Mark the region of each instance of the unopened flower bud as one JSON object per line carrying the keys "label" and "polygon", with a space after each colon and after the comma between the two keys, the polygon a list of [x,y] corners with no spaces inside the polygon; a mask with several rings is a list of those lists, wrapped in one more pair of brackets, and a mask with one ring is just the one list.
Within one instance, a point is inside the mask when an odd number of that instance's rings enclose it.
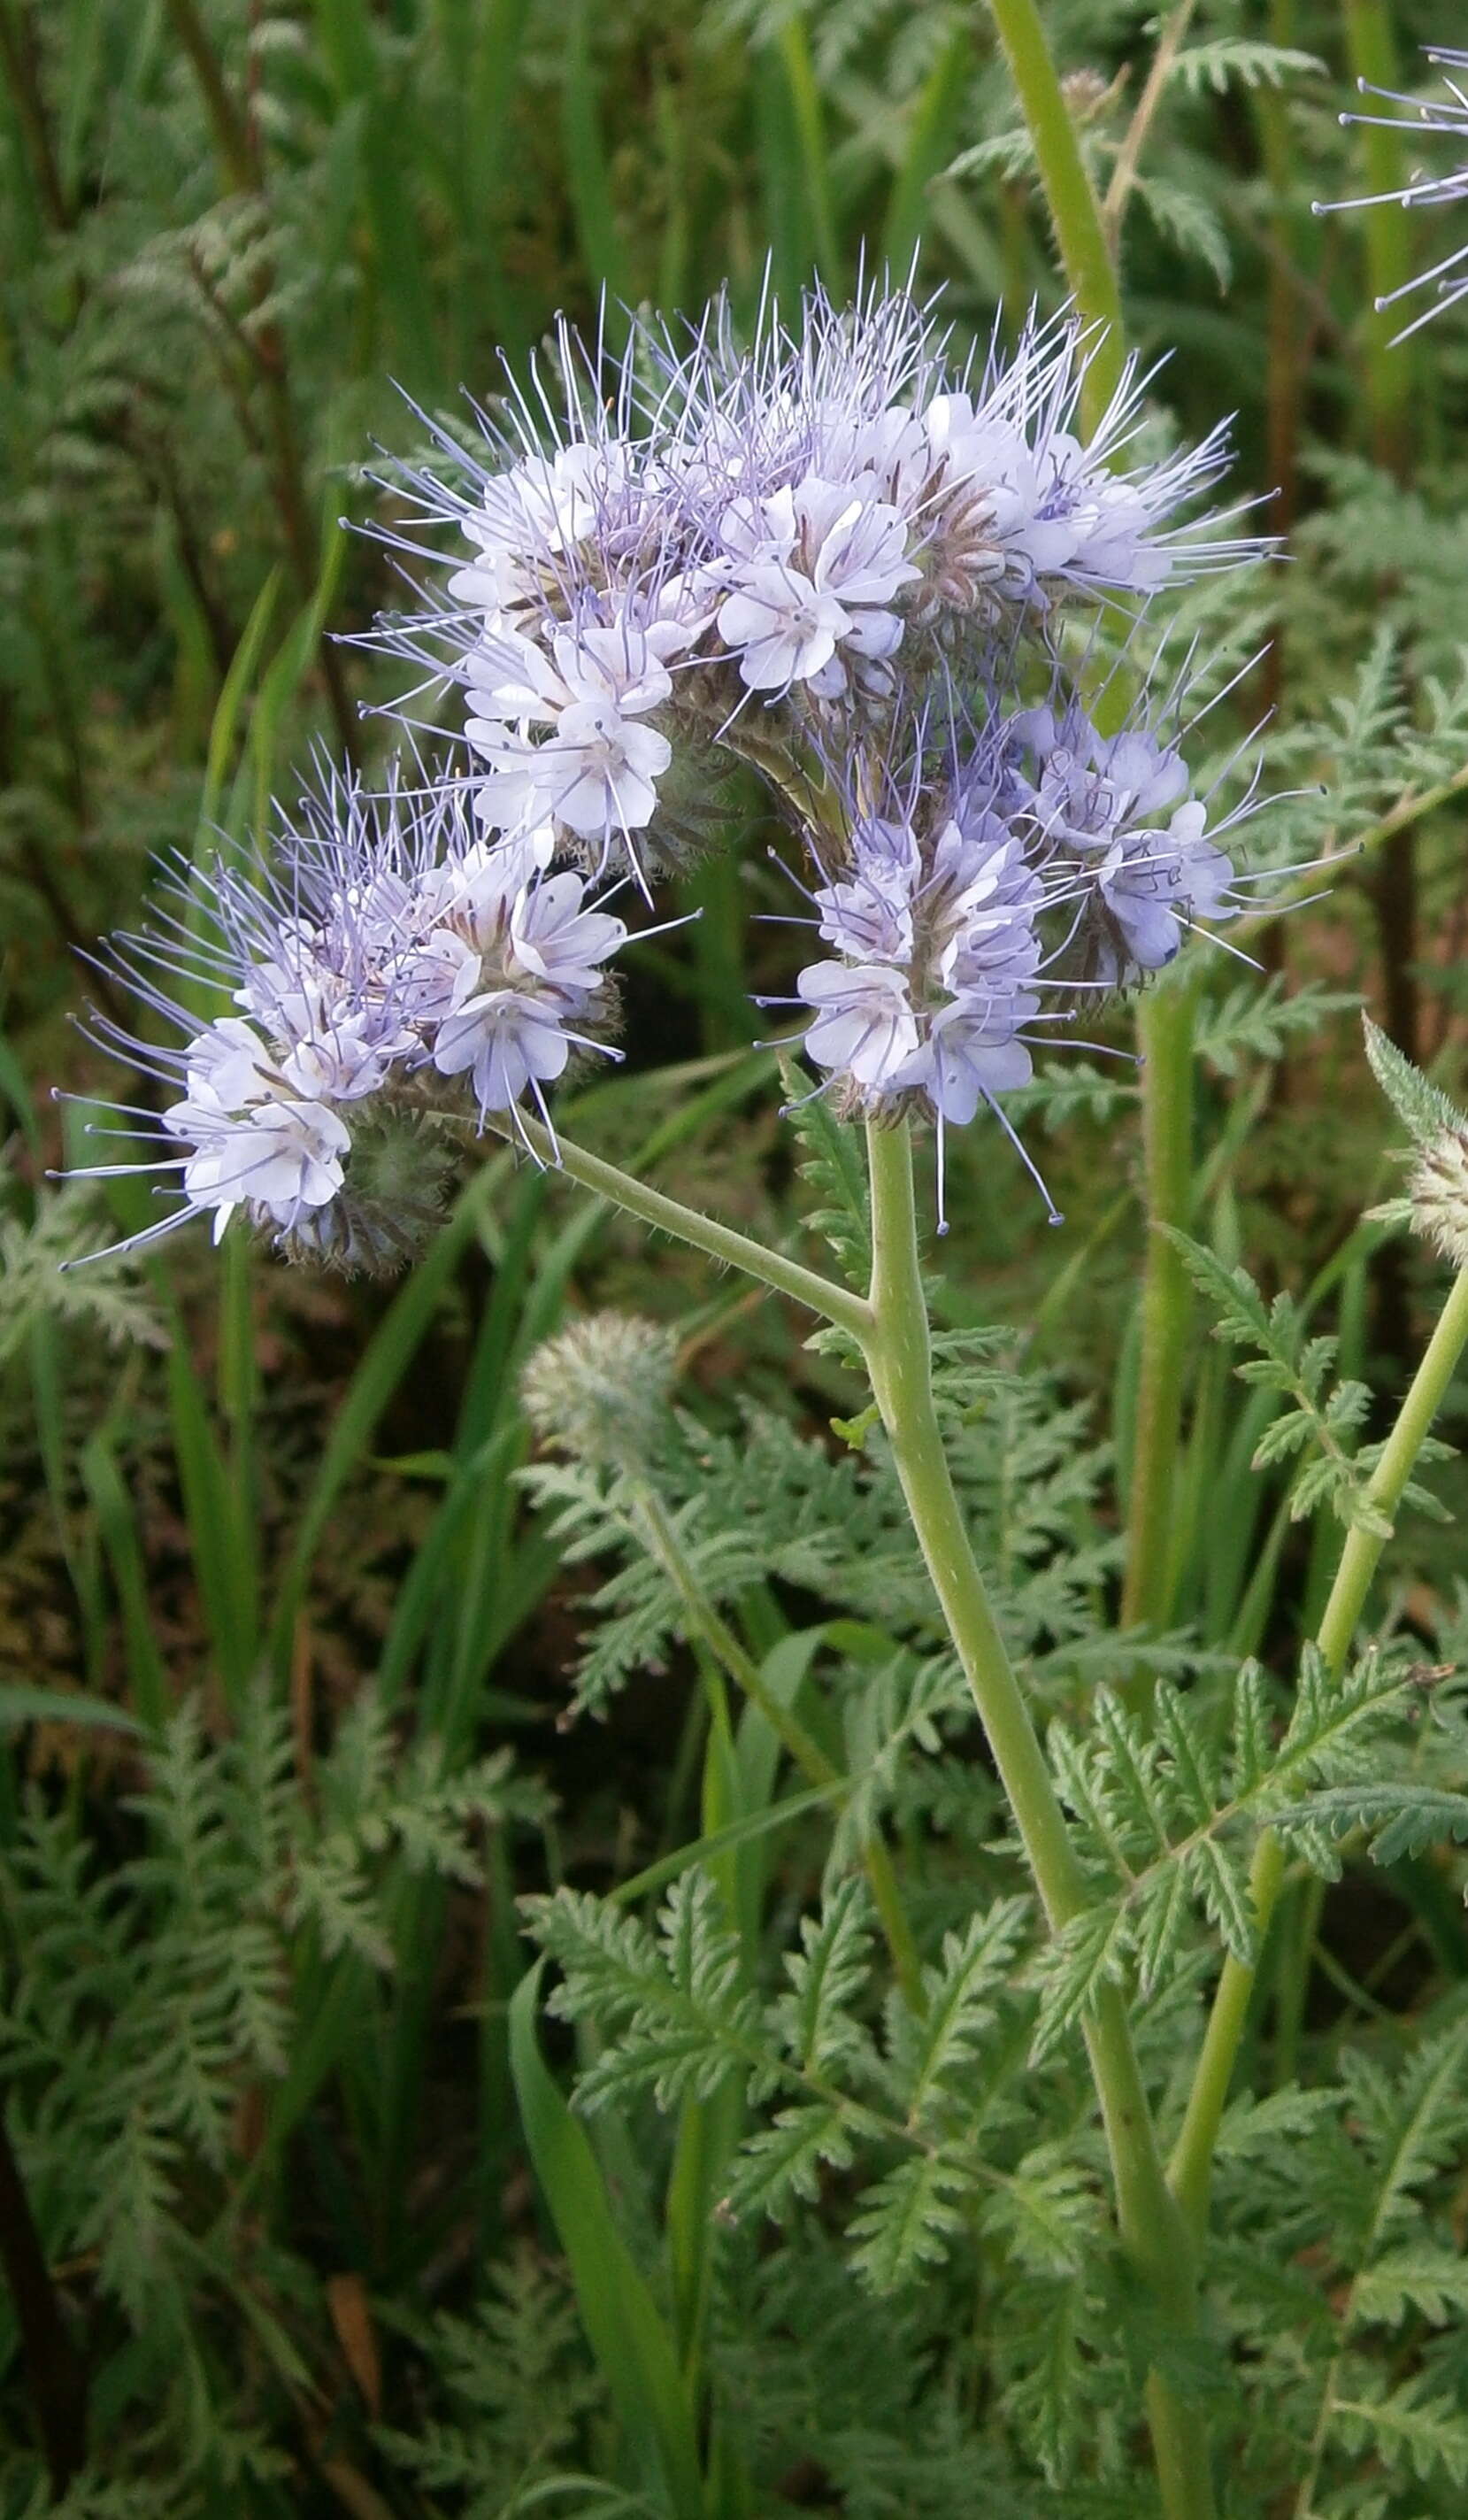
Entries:
{"label": "unopened flower bud", "polygon": [[1409,1179],[1408,1195],[1413,1225],[1458,1270],[1468,1266],[1468,1128],[1445,1129],[1420,1148]]}
{"label": "unopened flower bud", "polygon": [[1062,92],[1071,116],[1077,123],[1085,124],[1092,120],[1113,97],[1117,82],[1109,82],[1098,69],[1092,67],[1082,67],[1066,74],[1062,80]]}
{"label": "unopened flower bud", "polygon": [[426,1248],[442,1220],[456,1160],[426,1111],[383,1099],[357,1125],[344,1185],[334,1200],[300,1216],[289,1228],[271,1233],[271,1246],[291,1260],[352,1276],[392,1277],[414,1263]]}
{"label": "unopened flower bud", "polygon": [[536,1434],[552,1447],[596,1467],[633,1471],[646,1466],[661,1432],[676,1370],[677,1340],[672,1330],[636,1316],[607,1311],[589,1316],[541,1345],[530,1357],[521,1379],[521,1400]]}

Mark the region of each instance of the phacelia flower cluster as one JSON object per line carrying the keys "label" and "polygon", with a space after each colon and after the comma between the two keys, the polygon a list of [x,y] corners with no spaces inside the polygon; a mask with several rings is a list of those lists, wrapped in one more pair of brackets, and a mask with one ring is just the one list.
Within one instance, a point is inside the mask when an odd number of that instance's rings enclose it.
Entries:
{"label": "phacelia flower cluster", "polygon": [[981,1107],[1030,1081],[1037,1027],[1072,1024],[1088,1000],[1164,968],[1199,920],[1227,921],[1241,905],[1232,857],[1219,844],[1253,808],[1252,794],[1211,825],[1209,800],[1194,797],[1177,736],[1139,712],[1116,735],[1103,735],[1074,696],[974,724],[948,705],[907,727],[901,769],[885,771],[864,795],[836,777],[837,809],[809,839],[820,878],[808,900],[824,952],[798,972],[795,1004],[812,1011],[804,1047],[849,1117],[925,1111],[939,1131],[967,1124]]}
{"label": "phacelia flower cluster", "polygon": [[[1468,50],[1435,45],[1425,50],[1424,59],[1443,73],[1446,95],[1431,101],[1358,80],[1360,94],[1402,112],[1343,113],[1342,123],[1382,126],[1406,133],[1456,140],[1462,153],[1459,164],[1434,176],[1416,172],[1399,191],[1314,205],[1316,212],[1368,208],[1395,202],[1405,207],[1431,208],[1468,201]],[[1430,292],[1427,304],[1395,337],[1401,343],[1468,294],[1468,242],[1462,243],[1401,287],[1374,299],[1375,311],[1381,313],[1421,292]]]}
{"label": "phacelia flower cluster", "polygon": [[539,381],[482,421],[482,461],[440,433],[447,470],[398,473],[424,525],[452,527],[472,555],[433,586],[423,613],[379,628],[378,641],[463,687],[470,779],[482,816],[501,826],[531,816],[597,867],[619,857],[643,877],[683,853],[676,761],[718,744],[763,767],[839,722],[878,738],[895,697],[946,671],[965,677],[1028,633],[1044,634],[1067,601],[1145,595],[1239,557],[1241,545],[1181,515],[1226,467],[1226,429],[1159,462],[1133,461],[1148,379],[1130,361],[1104,414],[1088,434],[1080,411],[1094,341],[1075,319],[1027,323],[1013,353],[955,363],[931,311],[904,292],[872,292],[844,312],[817,292],[792,335],[767,298],[751,346],[737,343],[722,300],[686,343],[642,325],[616,364],[561,328],[555,346],[559,394]]}
{"label": "phacelia flower cluster", "polygon": [[[379,798],[328,777],[283,840],[283,864],[176,873],[171,903],[150,932],[117,940],[111,966],[174,1036],[159,1047],[94,1015],[97,1036],[166,1089],[160,1111],[110,1105],[159,1152],[142,1164],[96,1168],[170,1172],[179,1194],[168,1214],[132,1240],[151,1241],[199,1214],[210,1214],[216,1241],[237,1211],[294,1255],[351,1267],[382,1267],[409,1255],[434,1219],[448,1161],[444,1125],[519,1127],[526,1102],[551,1126],[545,1093],[580,1050],[617,1057],[605,1038],[616,1012],[609,964],[628,936],[623,920],[592,904],[585,875],[552,868],[554,834],[531,824],[508,838],[486,839],[455,785],[419,796],[397,779]],[[229,1008],[201,1024],[196,1009],[205,999]]]}
{"label": "phacelia flower cluster", "polygon": [[[1177,689],[1158,704],[1134,658],[1096,695],[1104,600],[1133,614],[1162,588],[1258,550],[1184,513],[1224,468],[1227,432],[1153,461],[1140,453],[1145,378],[1130,363],[1100,418],[1082,426],[1094,340],[1072,319],[1027,323],[1012,353],[956,362],[931,311],[906,292],[869,290],[843,312],[818,292],[790,331],[768,300],[746,347],[720,299],[685,341],[644,325],[615,363],[559,330],[556,392],[539,377],[483,426],[476,457],[440,438],[449,470],[403,475],[423,522],[454,527],[460,545],[419,615],[373,634],[462,694],[462,747],[452,773],[413,761],[378,797],[328,774],[270,862],[175,875],[157,925],[114,948],[114,968],[170,1035],[161,1049],[98,1018],[99,1034],[154,1082],[156,1107],[123,1110],[178,1192],[154,1234],[207,1213],[218,1236],[238,1213],[298,1256],[376,1266],[412,1251],[430,1222],[459,1139],[491,1126],[555,1161],[549,1093],[577,1054],[607,1051],[625,923],[596,893],[602,878],[649,888],[707,819],[714,770],[734,759],[757,769],[808,855],[801,884],[819,943],[791,977],[819,1090],[851,1116],[926,1115],[942,1137],[1027,1081],[1039,1026],[1069,1027],[1095,997],[1161,969],[1195,923],[1228,919],[1239,878],[1224,841],[1254,797],[1221,820],[1189,788]],[[1141,695],[1120,730],[1110,725],[1122,682]]]}

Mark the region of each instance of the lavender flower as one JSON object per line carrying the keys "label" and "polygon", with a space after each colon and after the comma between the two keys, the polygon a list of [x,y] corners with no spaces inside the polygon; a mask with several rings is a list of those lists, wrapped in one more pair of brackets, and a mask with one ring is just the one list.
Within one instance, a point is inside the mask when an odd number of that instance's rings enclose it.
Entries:
{"label": "lavender flower", "polygon": [[459,475],[401,474],[425,523],[451,523],[470,550],[423,613],[378,635],[466,693],[467,770],[370,798],[330,776],[286,839],[283,867],[184,874],[156,928],[118,947],[116,967],[174,1037],[160,1049],[98,1021],[98,1033],[167,1089],[160,1111],[129,1111],[179,1195],[153,1235],[207,1213],[218,1237],[238,1212],[289,1249],[350,1265],[403,1256],[431,1222],[453,1132],[496,1124],[532,1146],[521,1105],[537,1110],[556,1150],[547,1095],[579,1051],[606,1054],[624,922],[592,898],[594,877],[627,867],[646,891],[718,747],[756,763],[789,814],[814,816],[811,908],[823,950],[797,975],[809,1056],[847,1113],[926,1112],[942,1135],[1029,1079],[1037,1026],[1070,1018],[1076,989],[1116,986],[1163,967],[1193,922],[1229,915],[1234,869],[1183,767],[1157,710],[1103,739],[1075,700],[1060,618],[1065,607],[1223,565],[1259,548],[1179,520],[1224,466],[1226,431],[1166,461],[1126,463],[1149,381],[1133,362],[1089,439],[1079,421],[1090,340],[1074,320],[1027,324],[1012,354],[955,364],[929,304],[872,288],[846,313],[817,292],[790,333],[768,294],[747,349],[719,299],[685,346],[643,325],[619,365],[558,328],[556,389],[538,376],[482,426],[490,460],[482,466],[437,433]]}
{"label": "lavender flower", "polygon": [[878,1116],[918,1104],[942,1124],[971,1121],[981,1101],[1028,1080],[1032,1063],[1021,1030],[1042,1009],[1036,986],[1045,959],[1037,923],[1057,891],[1027,859],[1023,840],[992,809],[995,744],[978,739],[978,760],[958,761],[956,730],[948,730],[949,775],[934,760],[924,725],[912,732],[905,770],[887,777],[880,815],[850,808],[841,866],[826,871],[811,897],[820,935],[834,952],[798,972],[796,1002],[816,1011],[804,1042],[809,1057],[839,1087],[843,1108]]}
{"label": "lavender flower", "polygon": [[511,1112],[528,1092],[550,1125],[540,1088],[563,1074],[574,1047],[596,1047],[572,1023],[595,1020],[603,1008],[603,964],[627,938],[620,919],[584,908],[585,883],[574,872],[542,879],[527,866],[524,844],[510,843],[467,854],[453,872],[436,926],[425,942],[424,963],[448,980],[447,998],[423,1033],[434,1068],[445,1077],[468,1073],[481,1115]]}
{"label": "lavender flower", "polygon": [[1081,891],[1086,974],[1116,986],[1165,968],[1178,955],[1185,929],[1201,919],[1225,920],[1233,914],[1234,864],[1208,834],[1207,805],[1188,798],[1189,773],[1179,750],[1146,725],[1134,725],[1112,738],[1101,737],[1077,701],[1059,714],[1050,706],[1022,713],[1009,723],[1009,740],[1016,746],[1015,806],[1036,849],[1068,862]]}
{"label": "lavender flower", "polygon": [[[1405,207],[1433,207],[1468,199],[1468,50],[1438,46],[1424,49],[1424,60],[1444,72],[1447,98],[1433,103],[1358,80],[1360,94],[1408,111],[1404,113],[1343,113],[1340,121],[1450,138],[1464,144],[1464,162],[1439,177],[1416,175],[1399,191],[1312,205],[1316,213],[1372,207],[1395,202]],[[1432,301],[1395,336],[1396,342],[1404,340],[1468,294],[1468,244],[1463,244],[1401,287],[1373,300],[1378,314],[1422,291],[1433,290]]]}
{"label": "lavender flower", "polygon": [[286,1091],[289,1081],[261,1068],[258,1098],[226,1100],[203,1089],[164,1111],[161,1126],[177,1141],[193,1141],[193,1151],[183,1161],[183,1191],[190,1211],[212,1210],[216,1244],[237,1208],[245,1206],[257,1221],[275,1226],[283,1238],[310,1213],[332,1202],[344,1186],[344,1160],[351,1148],[350,1131],[327,1102],[294,1099]]}
{"label": "lavender flower", "polygon": [[822,698],[835,698],[847,688],[847,658],[884,659],[894,653],[903,637],[903,619],[891,608],[894,597],[921,573],[907,557],[908,533],[901,512],[880,497],[874,475],[835,483],[808,473],[794,486],[763,500],[755,514],[737,504],[726,512],[719,529],[730,557],[727,577],[732,589],[717,612],[717,635],[738,661],[740,677],[751,690],[784,692],[794,683],[807,683]]}
{"label": "lavender flower", "polygon": [[542,825],[595,865],[629,863],[645,886],[681,837],[667,775],[681,750],[721,743],[766,769],[841,723],[858,733],[891,710],[900,670],[914,684],[942,670],[990,683],[1022,637],[1048,643],[1060,608],[1114,593],[1136,595],[1250,555],[1260,546],[1179,520],[1227,463],[1227,429],[1165,461],[1127,463],[1151,380],[1131,361],[1098,428],[1086,439],[1079,410],[1092,341],[1075,319],[1027,323],[1012,353],[956,363],[932,310],[904,292],[870,288],[845,312],[815,292],[789,333],[768,292],[750,344],[737,343],[726,300],[717,300],[685,343],[643,324],[618,364],[560,325],[556,338],[556,389],[538,375],[482,425],[485,462],[435,431],[453,477],[412,469],[395,477],[427,526],[450,525],[474,551],[416,618],[379,626],[376,640],[467,691],[466,736],[479,811],[505,831]]}
{"label": "lavender flower", "polygon": [[[288,1250],[347,1265],[380,1265],[407,1255],[435,1216],[445,1162],[432,1131],[448,1120],[515,1122],[524,1099],[551,1124],[544,1092],[580,1049],[601,1051],[614,1008],[605,968],[628,934],[621,919],[590,906],[584,876],[550,870],[556,836],[547,827],[497,843],[478,836],[462,787],[417,795],[397,777],[378,798],[329,777],[286,837],[283,875],[265,865],[172,870],[156,927],[114,948],[115,969],[176,1038],[160,1046],[94,1016],[95,1035],[171,1095],[159,1112],[110,1105],[156,1151],[140,1165],[96,1166],[97,1174],[150,1169],[176,1176],[180,1203],[133,1242],[151,1241],[200,1214],[211,1215],[216,1241],[238,1210]],[[208,997],[222,1010],[202,1022],[196,1008]]]}
{"label": "lavender flower", "polygon": [[794,1003],[811,1012],[803,1046],[843,1114],[880,1119],[915,1109],[931,1117],[940,1141],[988,1106],[1006,1128],[1001,1098],[1030,1081],[1040,1026],[1070,1024],[1087,999],[1163,968],[1201,921],[1227,921],[1241,905],[1233,862],[1223,842],[1257,807],[1255,783],[1231,811],[1214,816],[1213,791],[1194,797],[1181,748],[1188,685],[1184,671],[1160,705],[1142,700],[1121,732],[1104,737],[1059,680],[1047,704],[973,717],[954,698],[902,718],[895,769],[871,758],[827,768],[841,804],[839,837],[825,825],[808,837],[820,879],[808,898],[825,954],[798,971]]}
{"label": "lavender flower", "polygon": [[488,820],[512,830],[549,821],[581,838],[599,842],[598,864],[604,864],[615,832],[627,837],[645,829],[656,806],[656,782],[669,765],[673,751],[666,735],[643,722],[673,691],[665,661],[688,642],[678,625],[656,622],[645,628],[625,619],[619,623],[579,622],[554,631],[549,654],[512,629],[488,635],[465,661],[471,712],[465,732],[490,767],[478,789],[478,807]]}

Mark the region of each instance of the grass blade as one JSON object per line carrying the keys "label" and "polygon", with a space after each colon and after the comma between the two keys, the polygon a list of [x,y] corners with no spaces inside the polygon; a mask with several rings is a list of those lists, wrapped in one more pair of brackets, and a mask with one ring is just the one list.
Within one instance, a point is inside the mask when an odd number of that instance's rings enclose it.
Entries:
{"label": "grass blade", "polygon": [[567,2259],[584,2327],[646,2488],[664,2497],[676,2520],[704,2520],[704,2495],[692,2414],[671,2336],[617,2228],[592,2145],[544,2063],[536,2037],[536,2015],[544,1965],[541,1961],[522,1979],[509,2006],[512,2073],[533,2167]]}

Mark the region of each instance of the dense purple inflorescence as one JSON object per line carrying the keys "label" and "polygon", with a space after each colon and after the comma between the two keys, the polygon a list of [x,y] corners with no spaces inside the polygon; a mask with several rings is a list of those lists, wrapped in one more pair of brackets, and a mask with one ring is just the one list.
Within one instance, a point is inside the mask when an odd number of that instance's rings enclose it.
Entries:
{"label": "dense purple inflorescence", "polygon": [[[97,1016],[98,1037],[160,1082],[170,1097],[157,1114],[120,1109],[125,1135],[157,1141],[166,1151],[135,1168],[176,1175],[179,1200],[138,1242],[207,1212],[217,1239],[238,1209],[293,1253],[355,1265],[384,1264],[411,1247],[416,1200],[435,1186],[435,1166],[402,1151],[459,1104],[473,1123],[513,1118],[526,1099],[549,1120],[544,1092],[580,1049],[615,1056],[602,1037],[615,1011],[606,966],[628,935],[622,919],[591,905],[584,876],[550,870],[551,832],[529,826],[508,839],[485,838],[456,786],[420,795],[396,781],[380,798],[328,776],[283,839],[284,876],[265,866],[178,872],[173,908],[145,936],[117,940],[112,966],[175,1037],[145,1045]],[[202,1023],[194,1010],[203,994],[231,1008]]]}
{"label": "dense purple inflorescence", "polygon": [[955,366],[931,312],[904,293],[873,293],[847,312],[815,295],[793,337],[767,305],[751,349],[737,347],[719,302],[686,347],[641,329],[616,364],[558,334],[559,401],[540,384],[483,423],[483,465],[441,436],[452,478],[419,469],[399,475],[425,525],[454,527],[474,549],[418,614],[383,628],[380,641],[465,689],[465,733],[479,811],[498,824],[522,812],[548,816],[566,845],[601,862],[620,855],[642,875],[679,851],[675,810],[660,789],[681,746],[701,739],[765,756],[839,720],[877,736],[900,682],[910,696],[940,672],[965,677],[1025,633],[1042,633],[1068,600],[1146,595],[1257,549],[1179,518],[1226,467],[1226,429],[1161,463],[1126,462],[1140,425],[1146,381],[1133,361],[1089,440],[1078,417],[1091,342],[1074,318],[1027,324],[1012,354]]}
{"label": "dense purple inflorescence", "polygon": [[462,759],[453,776],[400,772],[378,799],[329,776],[285,839],[279,875],[218,868],[189,879],[154,933],[118,945],[116,967],[176,1035],[163,1050],[101,1029],[172,1097],[153,1121],[179,1201],[155,1232],[205,1211],[219,1233],[238,1209],[290,1249],[354,1263],[394,1256],[422,1200],[405,1144],[441,1145],[455,1117],[518,1130],[579,1050],[605,1049],[622,920],[590,899],[601,877],[649,883],[693,843],[718,756],[753,763],[805,838],[819,948],[795,979],[812,1064],[846,1112],[926,1111],[942,1133],[1027,1079],[1036,1025],[1068,1023],[1092,994],[1161,968],[1195,921],[1230,915],[1234,869],[1178,749],[1177,698],[1103,734],[1081,704],[1067,625],[1077,608],[1138,601],[1260,549],[1183,512],[1224,470],[1227,431],[1153,462],[1138,451],[1146,379],[1132,362],[1089,436],[1079,419],[1092,341],[1072,318],[1027,323],[1012,353],[955,363],[931,310],[903,292],[869,291],[845,311],[816,292],[791,333],[769,300],[746,348],[720,299],[686,340],[642,325],[617,360],[558,330],[556,393],[538,375],[482,425],[482,461],[435,431],[446,470],[396,472],[424,525],[453,527],[461,545],[417,611],[373,635],[462,695]]}

